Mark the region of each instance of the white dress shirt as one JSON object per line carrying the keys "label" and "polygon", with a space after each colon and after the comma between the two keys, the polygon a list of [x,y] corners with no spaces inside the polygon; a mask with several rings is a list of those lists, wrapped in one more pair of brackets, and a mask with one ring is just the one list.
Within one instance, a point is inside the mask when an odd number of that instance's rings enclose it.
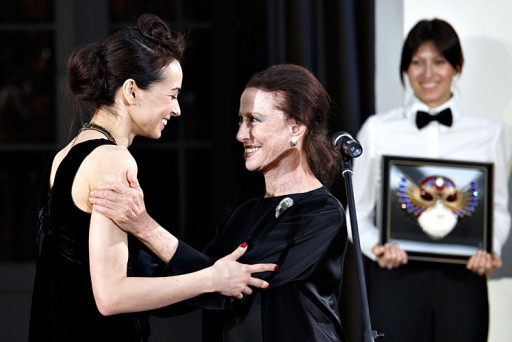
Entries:
{"label": "white dress shirt", "polygon": [[[357,137],[363,148],[363,152],[361,156],[353,160],[353,184],[358,226],[362,253],[372,259],[376,259],[371,250],[380,240],[379,230],[376,224],[376,214],[380,199],[382,182],[381,177],[381,163],[383,155],[454,160],[473,162],[494,162],[494,198],[493,227],[494,231],[493,248],[499,255],[508,236],[510,228],[510,214],[508,210],[508,187],[507,183],[508,173],[507,169],[509,153],[501,126],[490,120],[465,113],[458,104],[456,96],[437,108],[430,109],[413,95],[405,107],[370,116],[362,126]],[[415,124],[416,112],[420,110],[432,113],[436,113],[448,107],[452,110],[453,123],[450,128],[435,121],[419,131]],[[351,238],[350,219],[348,219],[348,233]]]}

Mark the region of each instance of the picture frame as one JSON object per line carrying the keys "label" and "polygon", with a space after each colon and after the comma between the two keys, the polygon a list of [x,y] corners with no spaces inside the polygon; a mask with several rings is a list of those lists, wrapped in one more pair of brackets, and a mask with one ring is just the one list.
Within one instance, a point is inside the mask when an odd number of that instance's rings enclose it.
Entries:
{"label": "picture frame", "polygon": [[382,188],[380,212],[378,216],[382,244],[389,242],[396,243],[408,253],[408,259],[438,262],[464,263],[480,249],[492,253],[493,221],[493,164],[472,162],[391,156],[384,155],[382,161]]}

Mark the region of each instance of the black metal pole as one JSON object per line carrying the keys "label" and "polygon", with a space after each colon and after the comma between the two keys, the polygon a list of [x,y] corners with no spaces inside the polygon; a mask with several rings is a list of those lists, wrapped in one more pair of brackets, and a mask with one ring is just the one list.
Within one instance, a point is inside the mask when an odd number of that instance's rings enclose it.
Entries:
{"label": "black metal pole", "polygon": [[361,294],[363,321],[363,342],[374,342],[375,339],[384,335],[379,334],[371,328],[371,324],[366,286],[363,263],[357,221],[354,198],[351,175],[352,176],[351,158],[343,154],[342,155],[342,174],[344,178],[346,190],[348,207],[350,218],[353,245],[355,250],[355,254],[359,279],[359,285]]}

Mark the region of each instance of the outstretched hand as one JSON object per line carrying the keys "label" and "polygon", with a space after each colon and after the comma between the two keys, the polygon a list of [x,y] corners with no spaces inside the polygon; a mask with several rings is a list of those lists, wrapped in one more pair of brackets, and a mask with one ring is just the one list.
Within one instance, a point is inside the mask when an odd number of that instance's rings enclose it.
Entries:
{"label": "outstretched hand", "polygon": [[407,263],[408,261],[407,253],[403,250],[397,245],[393,243],[387,243],[384,245],[379,244],[373,247],[372,251],[375,255],[378,263],[380,267],[388,269],[393,269]]}
{"label": "outstretched hand", "polygon": [[91,191],[89,199],[90,203],[93,204],[93,210],[98,212],[114,221],[121,229],[136,236],[140,234],[140,230],[149,225],[155,225],[155,223],[146,211],[144,200],[144,195],[136,176],[133,171],[128,170],[126,175],[129,186],[119,182],[114,182],[102,184]]}
{"label": "outstretched hand", "polygon": [[247,244],[243,243],[235,251],[220,259],[212,266],[212,270],[216,279],[216,290],[214,291],[226,296],[230,296],[242,299],[244,294],[249,296],[253,291],[250,286],[258,288],[269,288],[268,282],[258,278],[252,277],[253,273],[276,271],[279,267],[275,264],[268,263],[266,264],[254,264],[250,265],[236,262],[247,251]]}

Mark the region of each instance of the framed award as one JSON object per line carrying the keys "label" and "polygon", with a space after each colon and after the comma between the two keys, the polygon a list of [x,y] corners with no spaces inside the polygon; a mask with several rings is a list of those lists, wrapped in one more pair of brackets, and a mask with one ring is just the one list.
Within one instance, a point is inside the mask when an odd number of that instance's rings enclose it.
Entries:
{"label": "framed award", "polygon": [[480,249],[492,252],[493,194],[493,164],[432,159],[383,156],[382,171],[382,197],[379,217],[380,221],[381,243],[394,242],[408,253],[409,259],[441,262],[464,263]]}

